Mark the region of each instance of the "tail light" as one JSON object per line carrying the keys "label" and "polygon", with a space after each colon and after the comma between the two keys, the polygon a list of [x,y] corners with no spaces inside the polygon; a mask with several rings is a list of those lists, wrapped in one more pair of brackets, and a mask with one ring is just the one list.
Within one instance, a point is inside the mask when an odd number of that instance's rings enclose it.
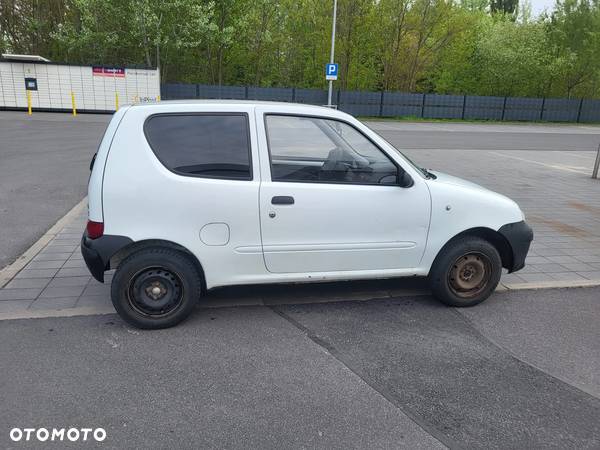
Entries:
{"label": "tail light", "polygon": [[95,239],[101,237],[103,234],[104,229],[104,225],[103,222],[96,222],[89,220],[88,220],[86,228],[87,234],[87,236],[91,239]]}

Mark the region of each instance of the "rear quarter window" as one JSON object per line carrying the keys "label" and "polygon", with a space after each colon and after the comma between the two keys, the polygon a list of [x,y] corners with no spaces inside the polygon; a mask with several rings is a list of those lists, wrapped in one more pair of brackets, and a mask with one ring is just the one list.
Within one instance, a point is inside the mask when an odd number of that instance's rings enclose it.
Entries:
{"label": "rear quarter window", "polygon": [[197,177],[245,180],[251,180],[252,176],[248,116],[242,113],[210,114],[158,114],[146,119],[144,130],[148,143],[157,157],[166,168],[180,175]]}

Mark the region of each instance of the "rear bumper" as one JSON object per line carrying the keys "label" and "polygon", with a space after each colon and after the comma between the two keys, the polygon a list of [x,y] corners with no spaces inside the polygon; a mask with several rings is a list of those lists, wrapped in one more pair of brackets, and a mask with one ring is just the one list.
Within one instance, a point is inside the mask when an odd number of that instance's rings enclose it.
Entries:
{"label": "rear bumper", "polygon": [[87,236],[87,232],[84,232],[81,242],[81,252],[88,269],[94,278],[100,282],[104,282],[104,272],[110,268],[110,258],[121,249],[133,242],[130,238],[124,236],[106,235],[96,239],[91,239]]}
{"label": "rear bumper", "polygon": [[521,269],[525,266],[525,259],[529,250],[533,237],[533,231],[529,225],[524,221],[503,225],[498,231],[508,242],[511,247],[513,257],[511,267],[508,268],[509,273],[517,271]]}

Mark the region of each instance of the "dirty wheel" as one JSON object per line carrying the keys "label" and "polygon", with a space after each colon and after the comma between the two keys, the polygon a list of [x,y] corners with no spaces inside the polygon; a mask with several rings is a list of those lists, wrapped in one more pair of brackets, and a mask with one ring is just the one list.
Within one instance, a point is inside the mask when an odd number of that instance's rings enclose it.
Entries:
{"label": "dirty wheel", "polygon": [[462,298],[471,298],[475,297],[483,291],[487,285],[491,276],[491,262],[487,256],[479,252],[475,253],[474,252],[460,256],[453,264],[448,274],[448,279],[449,286],[453,293]]}
{"label": "dirty wheel", "polygon": [[447,244],[442,250],[436,259],[430,272],[430,282],[434,296],[445,304],[453,306],[473,306],[487,299],[495,289],[500,279],[502,265],[500,257],[495,247],[487,241],[476,237],[461,237]]}

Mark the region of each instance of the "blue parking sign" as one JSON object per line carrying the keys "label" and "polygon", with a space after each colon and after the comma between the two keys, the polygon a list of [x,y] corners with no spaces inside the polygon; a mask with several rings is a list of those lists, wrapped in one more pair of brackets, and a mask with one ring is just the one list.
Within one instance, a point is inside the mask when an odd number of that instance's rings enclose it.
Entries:
{"label": "blue parking sign", "polygon": [[326,64],[326,80],[337,80],[338,76],[338,64],[336,63],[328,63],[330,64]]}

